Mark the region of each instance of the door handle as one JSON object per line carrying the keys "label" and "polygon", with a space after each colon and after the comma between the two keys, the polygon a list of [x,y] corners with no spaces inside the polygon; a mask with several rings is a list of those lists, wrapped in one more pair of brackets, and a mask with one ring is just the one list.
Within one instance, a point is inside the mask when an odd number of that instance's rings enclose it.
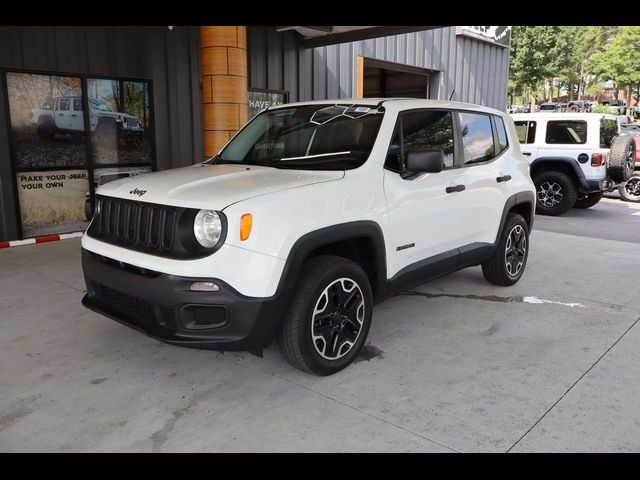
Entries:
{"label": "door handle", "polygon": [[448,193],[461,192],[465,190],[465,185],[455,185],[457,186],[446,187],[446,193]]}
{"label": "door handle", "polygon": [[505,176],[497,177],[496,180],[498,183],[503,182],[510,181],[512,177],[509,175],[503,175]]}
{"label": "door handle", "polygon": [[527,156],[531,156],[531,152],[522,152],[523,155]]}

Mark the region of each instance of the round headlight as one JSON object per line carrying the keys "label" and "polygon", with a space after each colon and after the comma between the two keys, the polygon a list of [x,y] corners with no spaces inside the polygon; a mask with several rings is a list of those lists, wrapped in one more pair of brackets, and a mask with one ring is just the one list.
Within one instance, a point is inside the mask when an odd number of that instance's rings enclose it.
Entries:
{"label": "round headlight", "polygon": [[193,230],[194,230],[195,237],[199,244],[206,248],[213,248],[217,244],[221,237],[222,233],[222,222],[218,213],[211,210],[200,210],[195,217]]}

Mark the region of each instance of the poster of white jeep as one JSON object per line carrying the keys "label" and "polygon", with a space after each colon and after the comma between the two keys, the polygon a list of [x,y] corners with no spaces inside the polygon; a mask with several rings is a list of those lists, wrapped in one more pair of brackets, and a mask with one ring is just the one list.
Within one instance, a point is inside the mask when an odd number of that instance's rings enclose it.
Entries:
{"label": "poster of white jeep", "polygon": [[22,237],[27,237],[81,230],[88,224],[87,206],[92,204],[90,178],[97,184],[118,172],[128,175],[130,171],[151,171],[153,156],[149,81],[110,79],[21,72],[6,72],[5,77],[8,97],[12,154],[16,175],[16,186],[20,208]]}

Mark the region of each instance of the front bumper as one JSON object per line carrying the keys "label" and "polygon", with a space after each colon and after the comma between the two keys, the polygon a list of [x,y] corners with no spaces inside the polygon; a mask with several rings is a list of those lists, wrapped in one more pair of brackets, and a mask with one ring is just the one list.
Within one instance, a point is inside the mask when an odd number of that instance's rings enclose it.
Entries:
{"label": "front bumper", "polygon": [[[278,295],[268,298],[245,297],[219,279],[188,278],[145,270],[82,249],[82,263],[87,292],[82,301],[86,307],[165,342],[182,346],[220,350],[246,350],[258,353],[271,341],[277,330],[284,312],[284,306]],[[221,289],[216,292],[194,292],[189,289],[194,281],[212,281]]]}

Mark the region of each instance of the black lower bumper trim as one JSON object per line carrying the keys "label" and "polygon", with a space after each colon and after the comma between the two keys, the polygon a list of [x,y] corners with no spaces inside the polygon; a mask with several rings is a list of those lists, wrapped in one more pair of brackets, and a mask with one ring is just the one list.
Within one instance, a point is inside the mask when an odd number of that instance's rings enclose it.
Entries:
{"label": "black lower bumper trim", "polygon": [[[259,353],[273,338],[284,313],[284,306],[279,295],[267,298],[245,297],[220,279],[187,278],[147,271],[95,254],[83,249],[82,260],[87,292],[82,301],[84,306],[155,338],[175,345],[227,351],[244,350]],[[216,292],[196,292],[189,290],[193,281],[212,281],[221,289]]]}

